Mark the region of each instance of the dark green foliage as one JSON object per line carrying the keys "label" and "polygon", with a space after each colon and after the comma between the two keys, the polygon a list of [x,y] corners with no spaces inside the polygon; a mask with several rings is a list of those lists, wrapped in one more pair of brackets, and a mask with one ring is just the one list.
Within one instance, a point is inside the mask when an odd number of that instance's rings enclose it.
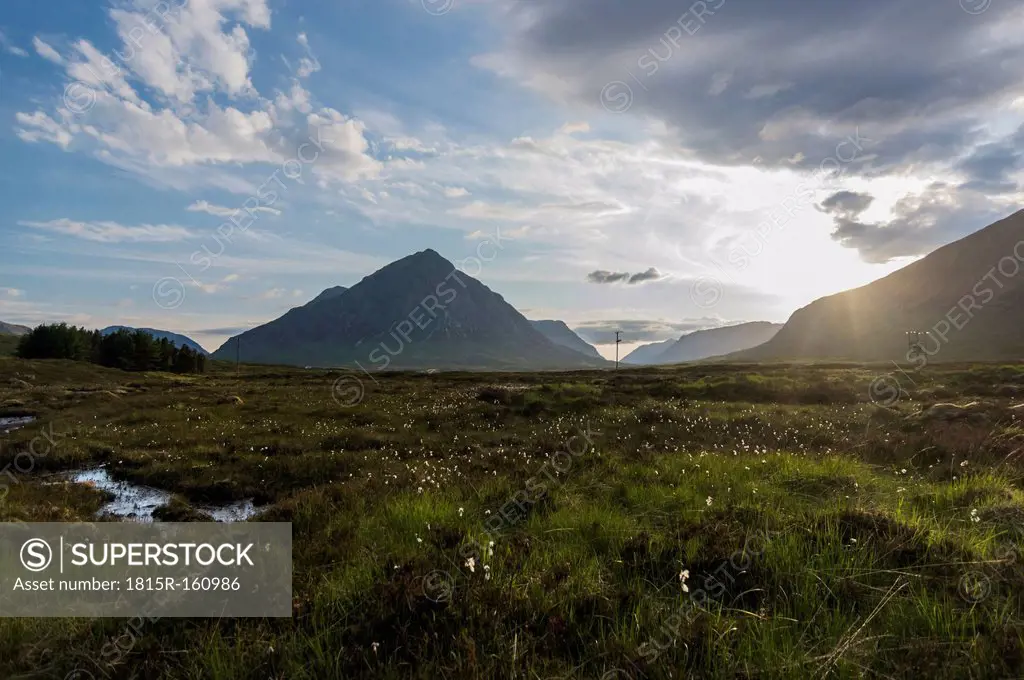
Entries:
{"label": "dark green foliage", "polygon": [[91,331],[62,323],[38,326],[19,340],[18,357],[29,359],[66,359],[84,361],[91,360],[93,348],[98,344],[99,335],[98,331]]}
{"label": "dark green foliage", "polygon": [[16,355],[25,359],[67,359],[77,361],[88,361],[108,367],[129,371],[161,370],[182,373],[201,373],[205,371],[205,357],[185,346],[177,348],[167,339],[157,339],[142,330],[121,330],[105,335],[95,330],[89,330],[63,323],[38,326],[20,339]]}

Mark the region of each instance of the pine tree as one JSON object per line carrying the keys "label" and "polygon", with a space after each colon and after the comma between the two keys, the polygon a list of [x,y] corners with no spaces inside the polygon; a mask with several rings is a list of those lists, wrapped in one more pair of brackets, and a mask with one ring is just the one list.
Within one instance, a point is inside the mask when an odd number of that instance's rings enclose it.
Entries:
{"label": "pine tree", "polygon": [[196,359],[195,354],[191,349],[186,346],[182,346],[178,351],[175,362],[174,371],[178,373],[194,373],[196,370]]}

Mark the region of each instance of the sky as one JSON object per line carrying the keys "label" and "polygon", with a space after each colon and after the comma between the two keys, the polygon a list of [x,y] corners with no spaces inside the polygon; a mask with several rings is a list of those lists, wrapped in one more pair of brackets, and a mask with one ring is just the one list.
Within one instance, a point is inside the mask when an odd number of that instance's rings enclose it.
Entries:
{"label": "sky", "polygon": [[865,284],[1019,209],[1024,148],[1024,5],[1008,0],[863,0],[859,2],[792,0],[419,0],[3,0],[0,26],[0,320],[29,325],[60,320],[91,327],[121,324],[184,332],[212,350],[233,334],[270,320],[334,285],[350,286],[393,260],[432,247],[532,319],[561,319],[611,357],[615,330],[623,330],[622,351],[697,329],[754,320],[780,321],[818,297]]}

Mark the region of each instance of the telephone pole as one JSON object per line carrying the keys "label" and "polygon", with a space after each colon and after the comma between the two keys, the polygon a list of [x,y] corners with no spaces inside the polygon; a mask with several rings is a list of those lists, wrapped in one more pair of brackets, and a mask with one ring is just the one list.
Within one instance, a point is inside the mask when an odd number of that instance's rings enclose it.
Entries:
{"label": "telephone pole", "polygon": [[621,331],[615,331],[616,337],[616,352],[615,369],[618,370],[619,362],[619,345],[621,342],[620,334],[621,336]]}

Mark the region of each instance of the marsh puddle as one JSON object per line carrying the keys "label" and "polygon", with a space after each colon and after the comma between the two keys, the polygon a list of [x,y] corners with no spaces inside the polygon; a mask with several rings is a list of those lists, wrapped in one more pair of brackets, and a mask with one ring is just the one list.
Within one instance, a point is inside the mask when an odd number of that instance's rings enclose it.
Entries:
{"label": "marsh puddle", "polygon": [[[143,522],[155,522],[153,514],[156,509],[172,501],[172,494],[156,488],[114,480],[103,467],[69,473],[64,478],[74,483],[87,484],[111,494],[115,497],[101,508],[98,515],[112,515],[128,521]],[[210,516],[218,522],[236,522],[248,520],[259,512],[250,499],[223,506],[201,506],[196,509]]]}
{"label": "marsh puddle", "polygon": [[7,434],[28,424],[29,424],[35,420],[35,416],[24,416],[20,417],[0,417],[0,434]]}
{"label": "marsh puddle", "polygon": [[202,512],[209,515],[219,522],[234,522],[245,521],[256,515],[260,510],[253,504],[252,500],[248,499],[224,506],[198,506],[197,509]]}

